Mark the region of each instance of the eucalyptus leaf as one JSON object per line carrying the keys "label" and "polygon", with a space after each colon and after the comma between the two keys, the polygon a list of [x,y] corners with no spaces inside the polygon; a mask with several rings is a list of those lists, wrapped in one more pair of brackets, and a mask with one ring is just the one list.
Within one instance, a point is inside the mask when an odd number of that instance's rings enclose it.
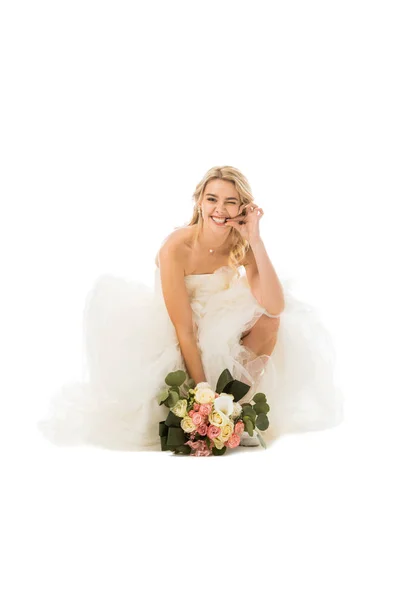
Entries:
{"label": "eucalyptus leaf", "polygon": [[244,415],[251,418],[254,423],[257,417],[257,414],[253,408],[254,407],[249,406],[245,406],[243,409],[243,415]]}
{"label": "eucalyptus leaf", "polygon": [[252,420],[248,417],[244,417],[244,419],[245,429],[250,436],[253,436],[254,428]]}
{"label": "eucalyptus leaf", "polygon": [[177,393],[179,396],[180,392],[180,387],[175,385],[170,387],[169,392],[173,391]]}
{"label": "eucalyptus leaf", "polygon": [[254,395],[252,399],[255,403],[260,402],[266,402],[266,396],[264,393],[260,392]]}
{"label": "eucalyptus leaf", "polygon": [[269,424],[269,420],[266,414],[262,413],[260,413],[257,418],[256,425],[261,431],[265,431],[268,428]]}
{"label": "eucalyptus leaf", "polygon": [[167,388],[160,391],[157,397],[158,404],[160,405],[168,398],[169,394],[169,390]]}
{"label": "eucalyptus leaf", "polygon": [[270,410],[268,404],[265,402],[257,402],[253,407],[257,414],[262,413],[263,413],[267,414],[269,411]]}
{"label": "eucalyptus leaf", "polygon": [[178,393],[176,391],[172,390],[172,391],[170,390],[169,394],[170,400],[169,407],[172,408],[175,406],[180,399],[180,397]]}
{"label": "eucalyptus leaf", "polygon": [[186,379],[186,375],[185,371],[181,370],[177,370],[168,374],[165,379],[165,383],[170,386],[178,386],[178,387],[183,384]]}

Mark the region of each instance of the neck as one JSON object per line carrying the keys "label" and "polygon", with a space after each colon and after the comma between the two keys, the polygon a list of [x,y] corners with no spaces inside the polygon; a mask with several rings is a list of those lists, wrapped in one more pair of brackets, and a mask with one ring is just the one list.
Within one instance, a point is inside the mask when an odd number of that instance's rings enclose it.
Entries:
{"label": "neck", "polygon": [[208,249],[223,250],[229,245],[228,240],[230,237],[231,228],[227,231],[221,231],[220,236],[213,232],[203,224],[200,228],[198,239],[201,246]]}

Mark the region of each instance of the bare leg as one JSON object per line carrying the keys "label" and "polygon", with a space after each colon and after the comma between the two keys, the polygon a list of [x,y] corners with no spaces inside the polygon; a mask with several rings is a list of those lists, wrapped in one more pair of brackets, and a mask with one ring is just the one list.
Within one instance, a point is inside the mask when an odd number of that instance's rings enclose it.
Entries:
{"label": "bare leg", "polygon": [[269,317],[266,315],[261,315],[253,327],[242,335],[240,343],[248,348],[259,356],[263,354],[270,356],[272,353],[277,341],[278,332],[280,321],[280,317],[274,318]]}
{"label": "bare leg", "polygon": [[[268,355],[263,360],[267,363],[273,351],[277,341],[278,331],[280,322],[280,318],[271,318],[266,315],[262,315],[255,324],[252,329],[243,333],[240,343],[248,348],[258,356]],[[255,446],[259,445],[258,439],[251,437],[245,431],[242,435],[240,445],[243,446]],[[274,432],[269,428],[267,433],[262,434],[265,442],[271,443],[274,438]],[[249,391],[239,403],[247,403],[253,395],[252,387]]]}

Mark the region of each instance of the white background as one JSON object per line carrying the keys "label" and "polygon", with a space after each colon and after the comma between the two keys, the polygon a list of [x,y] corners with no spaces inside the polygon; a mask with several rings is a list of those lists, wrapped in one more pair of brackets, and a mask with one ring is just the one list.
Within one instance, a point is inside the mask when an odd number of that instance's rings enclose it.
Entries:
{"label": "white background", "polygon": [[[394,572],[399,542],[397,441],[399,425],[398,352],[398,220],[394,216],[399,203],[399,24],[395,2],[308,2],[89,2],[14,2],[3,2],[0,11],[1,86],[1,197],[2,499],[2,597],[55,599],[196,598],[209,596],[327,599],[364,597],[398,598],[400,590]],[[250,450],[216,460],[182,460],[167,453],[124,453],[92,448],[58,449],[42,438],[35,427],[56,387],[80,374],[82,356],[81,321],[85,297],[97,275],[108,272],[152,284],[156,251],[169,232],[191,220],[194,188],[210,167],[232,164],[248,177],[257,203],[264,209],[261,234],[278,275],[295,279],[300,297],[317,306],[334,339],[337,352],[337,381],[346,396],[345,423],[331,430],[283,437],[265,452]]]}

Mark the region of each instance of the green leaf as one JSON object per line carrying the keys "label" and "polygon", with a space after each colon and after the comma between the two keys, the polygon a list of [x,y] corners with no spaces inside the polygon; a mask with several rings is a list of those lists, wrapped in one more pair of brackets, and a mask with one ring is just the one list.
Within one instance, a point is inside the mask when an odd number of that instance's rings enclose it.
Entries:
{"label": "green leaf", "polygon": [[180,392],[180,388],[179,387],[174,385],[170,387],[169,392],[173,391],[177,393],[179,396]]}
{"label": "green leaf", "polygon": [[214,445],[212,449],[212,454],[216,456],[222,455],[226,453],[227,448],[228,447],[224,446],[220,449],[217,449]]}
{"label": "green leaf", "polygon": [[190,378],[189,378],[187,382],[187,385],[190,390],[190,388],[194,389],[195,387],[195,383],[194,379]]}
{"label": "green leaf", "polygon": [[262,402],[257,402],[253,407],[257,414],[262,413],[268,414],[266,413],[268,413],[270,409],[267,403],[260,401]]}
{"label": "green leaf", "polygon": [[252,420],[248,417],[244,417],[243,422],[244,420],[245,427],[245,431],[247,431],[250,436],[253,436],[254,428]]}
{"label": "green leaf", "polygon": [[185,371],[181,370],[177,370],[168,374],[165,379],[165,383],[170,386],[179,386],[183,384],[186,379],[186,375]]}
{"label": "green leaf", "polygon": [[234,400],[237,401],[241,400],[246,394],[250,388],[250,386],[242,382],[237,380],[232,381],[227,383],[223,390],[224,393],[231,394],[234,396]]}
{"label": "green leaf", "polygon": [[216,389],[216,393],[221,394],[224,389],[230,382],[234,381],[234,379],[228,369],[225,369],[220,375],[218,379]]}
{"label": "green leaf", "polygon": [[266,414],[262,413],[260,413],[257,418],[256,425],[261,431],[263,431],[267,429],[269,425],[269,420]]}
{"label": "green leaf", "polygon": [[254,395],[252,399],[255,403],[260,402],[266,402],[266,396],[264,393],[260,392]]}
{"label": "green leaf", "polygon": [[162,390],[158,393],[157,400],[159,405],[163,404],[168,397],[169,395],[169,390],[166,388]]}
{"label": "green leaf", "polygon": [[243,415],[251,418],[251,419],[254,423],[257,417],[257,414],[253,408],[254,407],[249,406],[245,406],[243,409]]}
{"label": "green leaf", "polygon": [[169,408],[173,408],[179,400],[180,398],[179,394],[175,391],[174,392],[173,390],[169,392],[169,398],[167,402],[166,403]]}

